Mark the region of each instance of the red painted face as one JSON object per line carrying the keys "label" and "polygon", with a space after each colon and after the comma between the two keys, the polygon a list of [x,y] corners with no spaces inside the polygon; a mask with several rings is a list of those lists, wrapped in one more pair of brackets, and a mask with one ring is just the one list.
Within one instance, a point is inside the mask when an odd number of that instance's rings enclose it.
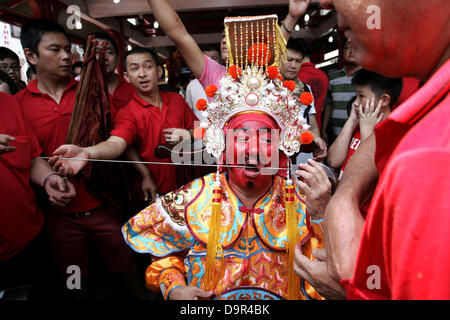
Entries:
{"label": "red painted face", "polygon": [[271,184],[272,176],[278,171],[269,169],[266,167],[278,167],[279,163],[278,137],[279,133],[278,127],[274,121],[267,116],[259,114],[248,114],[235,117],[228,126],[226,132],[226,153],[225,164],[241,165],[246,167],[239,167],[227,168],[231,182],[243,189],[259,186]]}

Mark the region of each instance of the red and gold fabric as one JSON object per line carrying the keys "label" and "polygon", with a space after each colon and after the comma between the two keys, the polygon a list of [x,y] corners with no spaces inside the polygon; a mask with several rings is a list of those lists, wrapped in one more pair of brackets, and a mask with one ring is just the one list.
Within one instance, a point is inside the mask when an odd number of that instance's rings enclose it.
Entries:
{"label": "red and gold fabric", "polygon": [[[273,185],[269,192],[259,199],[253,208],[245,208],[228,185],[226,174],[221,174],[222,197],[221,230],[219,241],[224,251],[216,270],[220,276],[218,283],[214,289],[216,299],[256,299],[260,298],[269,299],[287,298],[289,273],[287,247],[286,209],[284,199],[286,179],[274,175]],[[202,287],[202,282],[205,272],[206,252],[212,203],[215,174],[210,174],[166,195],[161,199],[142,211],[123,226],[123,233],[126,241],[135,251],[148,253],[158,257],[177,257],[173,260],[158,260],[147,269],[154,275],[146,277],[148,287],[156,291],[164,284],[166,299],[171,289],[181,284],[179,275],[185,273],[187,285]],[[312,249],[323,247],[323,235],[320,224],[312,223],[305,211],[305,205],[297,187],[294,193],[294,208],[297,213],[298,229],[298,242],[302,247],[303,253],[312,259]],[[321,299],[320,295],[307,283],[301,279],[300,299]],[[185,252],[184,269],[180,269],[180,252]]]}

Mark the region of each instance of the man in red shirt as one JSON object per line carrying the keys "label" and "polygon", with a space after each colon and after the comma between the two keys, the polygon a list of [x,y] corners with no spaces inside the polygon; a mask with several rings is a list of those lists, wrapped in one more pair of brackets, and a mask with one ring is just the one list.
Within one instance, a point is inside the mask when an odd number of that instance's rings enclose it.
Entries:
{"label": "man in red shirt", "polygon": [[311,87],[312,93],[314,97],[315,103],[316,114],[315,114],[319,130],[321,133],[322,121],[322,112],[329,85],[329,81],[327,75],[321,70],[316,68],[314,64],[310,60],[310,49],[307,43],[304,39],[296,39],[297,42],[298,40],[300,53],[302,54],[302,62],[300,70],[298,74],[298,78],[302,81],[306,83]]}
{"label": "man in red shirt", "polygon": [[[129,145],[133,144],[138,152],[139,156],[143,161],[152,162],[171,162],[171,158],[158,158],[155,154],[155,146],[167,144],[173,146],[184,140],[190,141],[194,124],[197,119],[190,108],[180,95],[172,92],[163,92],[158,89],[158,81],[162,73],[156,53],[145,48],[136,47],[127,53],[125,60],[125,78],[133,84],[137,93],[127,106],[117,113],[109,139],[94,146],[83,148],[73,145],[64,145],[55,150],[54,155],[66,158],[103,159],[114,159],[121,155]],[[178,188],[175,166],[165,164],[152,164],[146,166],[138,165],[143,180],[142,185],[156,185],[150,188],[153,199],[159,191],[163,195]],[[56,156],[51,162],[63,172],[78,173],[88,161],[68,160],[58,160]]]}
{"label": "man in red shirt", "polygon": [[[94,36],[98,44],[97,51],[104,47],[105,51],[106,83],[110,95],[112,104],[118,110],[126,106],[135,94],[135,90],[132,84],[131,84],[124,79],[122,75],[115,74],[115,71],[119,62],[119,50],[116,42],[107,32],[95,32],[88,35],[89,36]],[[102,46],[106,43],[105,47]]]}
{"label": "man in red shirt", "polygon": [[2,208],[0,212],[0,289],[4,289],[13,285],[25,284],[30,278],[30,270],[37,270],[33,268],[29,269],[30,264],[39,265],[32,261],[41,253],[35,251],[33,244],[44,223],[44,218],[36,203],[35,195],[30,182],[44,188],[52,205],[58,207],[65,207],[76,194],[74,186],[55,173],[45,160],[38,158],[42,150],[30,124],[24,120],[19,106],[13,97],[4,93],[0,93],[0,161],[0,200]]}
{"label": "man in red shirt", "polygon": [[[105,259],[108,267],[114,274],[123,279],[128,286],[133,286],[130,279],[133,269],[133,258],[132,253],[123,241],[120,232],[121,223],[118,216],[101,202],[97,196],[87,191],[84,178],[76,175],[69,180],[75,185],[77,195],[70,204],[63,208],[44,208],[46,215],[46,230],[49,237],[52,254],[57,266],[57,270],[61,286],[65,293],[74,298],[84,298],[86,293],[86,282],[88,262],[88,238],[96,242],[97,247]],[[16,97],[22,109],[25,118],[32,126],[43,151],[43,156],[51,156],[54,150],[65,142],[74,104],[78,82],[71,77],[71,45],[69,37],[65,30],[58,24],[48,20],[40,19],[30,21],[22,27],[21,40],[25,55],[29,63],[36,68],[37,78],[30,83],[27,88],[18,93]],[[66,284],[67,278],[72,274],[68,271],[71,266],[79,267],[81,279],[81,286],[72,291]]]}
{"label": "man in red shirt", "polygon": [[[382,123],[376,127],[375,134],[362,143],[348,164],[336,193],[328,204],[325,214],[326,238],[326,253],[318,264],[328,263],[324,270],[344,286],[350,299],[450,299],[450,258],[448,248],[450,240],[448,231],[450,227],[449,208],[450,177],[448,168],[450,164],[449,126],[450,54],[450,22],[448,18],[448,1],[442,0],[429,2],[391,1],[378,1],[382,30],[368,29],[366,10],[373,3],[361,0],[357,7],[351,0],[322,0],[322,6],[330,7],[334,5],[338,12],[338,20],[346,35],[353,42],[356,62],[364,67],[387,76],[401,77],[408,76],[420,79],[425,84],[401,105]],[[360,206],[375,185],[380,176],[366,220],[361,217]],[[325,283],[319,275],[308,279],[313,285],[329,287],[332,282]],[[432,27],[418,32],[416,27],[424,20],[432,21]],[[395,12],[402,12],[404,19],[396,19]],[[303,263],[305,271],[314,266]],[[397,37],[398,30],[402,30],[401,37]]]}

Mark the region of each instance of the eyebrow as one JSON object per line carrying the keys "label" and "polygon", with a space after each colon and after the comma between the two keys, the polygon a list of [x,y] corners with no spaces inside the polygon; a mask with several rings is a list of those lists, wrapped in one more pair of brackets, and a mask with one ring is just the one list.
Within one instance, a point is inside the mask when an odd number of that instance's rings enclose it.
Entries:
{"label": "eyebrow", "polygon": [[[233,129],[234,131],[241,130],[247,131],[254,128],[246,127],[245,127],[243,128],[239,128]],[[277,130],[275,129],[274,129],[266,127],[262,127],[260,128],[256,131],[267,130]]]}
{"label": "eyebrow", "polygon": [[144,63],[150,62],[151,64],[153,61],[149,59],[147,60],[145,60],[141,62],[130,62],[130,65],[138,65]]}

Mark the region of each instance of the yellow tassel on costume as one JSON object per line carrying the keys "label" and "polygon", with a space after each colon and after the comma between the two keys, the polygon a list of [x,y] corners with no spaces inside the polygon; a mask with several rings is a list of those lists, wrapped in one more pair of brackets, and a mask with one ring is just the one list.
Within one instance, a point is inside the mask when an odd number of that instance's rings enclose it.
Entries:
{"label": "yellow tassel on costume", "polygon": [[295,198],[294,190],[294,186],[291,184],[287,184],[285,188],[285,195],[286,217],[287,233],[288,243],[287,247],[288,259],[288,268],[289,272],[288,279],[288,300],[298,300],[300,297],[300,278],[295,274],[294,270],[295,248],[297,243],[298,237],[298,224],[297,213],[295,209],[294,196]]}
{"label": "yellow tassel on costume", "polygon": [[[203,286],[204,290],[215,290],[218,282],[218,277],[217,275],[221,273],[216,271],[216,265],[218,261],[215,257],[222,257],[223,255],[222,247],[219,243],[220,234],[221,218],[221,201],[222,195],[221,191],[220,184],[216,185],[215,183],[213,190],[212,205],[210,221],[208,238],[207,247],[207,254],[206,259],[205,272]],[[215,179],[218,181],[218,178]]]}

